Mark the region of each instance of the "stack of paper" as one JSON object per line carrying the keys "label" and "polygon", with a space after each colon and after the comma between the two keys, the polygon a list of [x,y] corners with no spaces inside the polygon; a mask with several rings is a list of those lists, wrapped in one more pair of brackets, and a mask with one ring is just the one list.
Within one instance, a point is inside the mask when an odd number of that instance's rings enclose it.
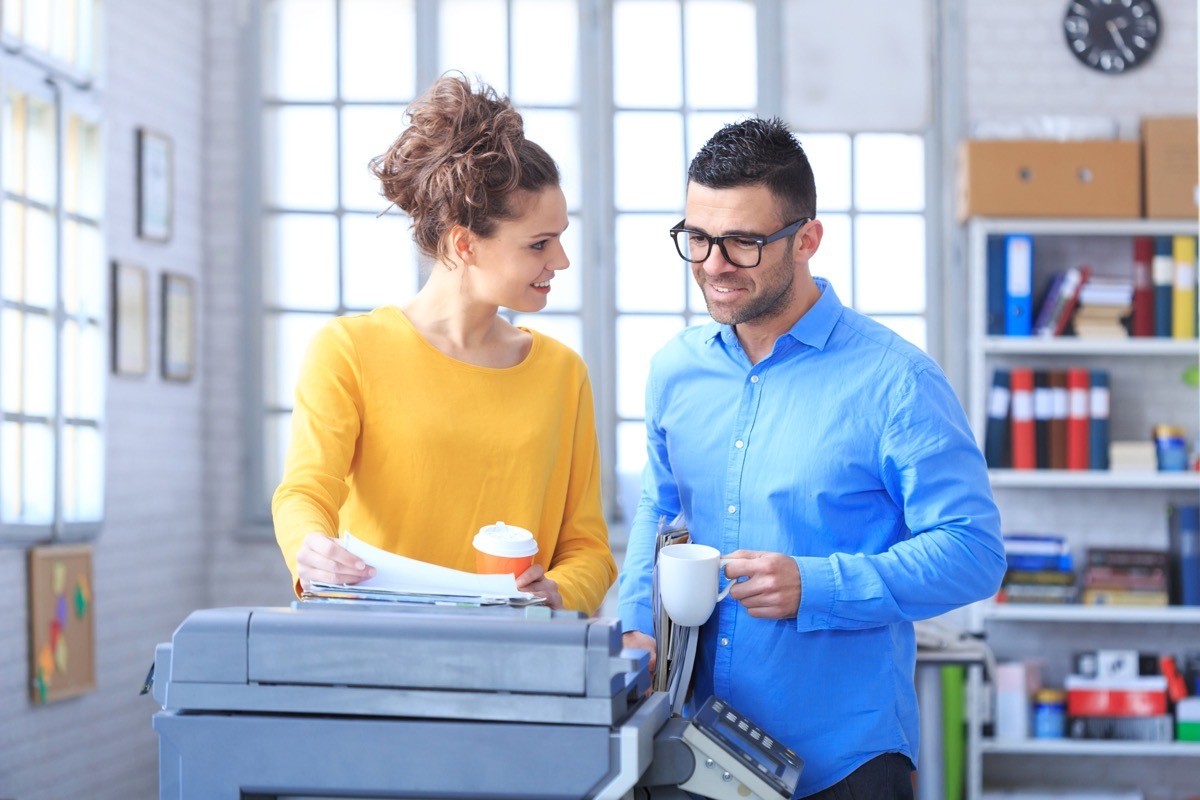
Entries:
{"label": "stack of paper", "polygon": [[341,538],[341,545],[377,570],[374,577],[353,585],[314,583],[311,590],[303,595],[305,599],[372,600],[377,601],[464,605],[532,605],[544,602],[542,597],[517,590],[515,577],[510,574],[476,575],[401,556],[372,546],[345,532]]}
{"label": "stack of paper", "polygon": [[660,518],[655,546],[655,565],[652,576],[653,616],[657,661],[652,683],[652,690],[669,692],[672,709],[678,714],[686,697],[690,682],[697,642],[695,629],[678,625],[672,622],[661,603],[658,581],[658,554],[664,546],[686,543],[690,538],[682,513],[669,523],[665,517]]}

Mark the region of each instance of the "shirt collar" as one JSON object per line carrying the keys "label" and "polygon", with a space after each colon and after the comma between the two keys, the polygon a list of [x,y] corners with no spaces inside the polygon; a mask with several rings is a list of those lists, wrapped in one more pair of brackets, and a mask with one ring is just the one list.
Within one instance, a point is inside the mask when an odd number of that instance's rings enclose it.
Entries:
{"label": "shirt collar", "polygon": [[[842,315],[843,306],[827,279],[814,276],[814,281],[821,293],[816,303],[784,335],[809,346],[823,350],[836,324]],[[732,326],[720,323],[705,341],[712,342],[718,339],[726,346],[740,346]]]}

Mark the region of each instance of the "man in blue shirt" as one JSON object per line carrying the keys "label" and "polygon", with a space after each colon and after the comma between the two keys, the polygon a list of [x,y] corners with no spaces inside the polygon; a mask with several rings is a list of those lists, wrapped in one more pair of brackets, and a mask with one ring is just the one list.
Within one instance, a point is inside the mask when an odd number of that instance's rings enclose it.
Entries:
{"label": "man in blue shirt", "polygon": [[822,238],[812,171],[800,145],[779,120],[754,119],[723,127],[690,163],[685,218],[672,232],[679,253],[690,265],[715,322],[683,331],[654,356],[647,386],[648,463],[620,580],[619,610],[626,646],[653,651],[651,577],[658,520],[684,514],[693,541],[711,545],[733,558],[723,573],[737,583],[701,629],[693,683],[697,703],[712,693],[726,700],[806,760],[796,797],[910,798],[918,745],[918,712],[914,687],[915,647],[912,623],[987,597],[997,590],[1006,567],[998,512],[991,496],[986,467],[956,396],[935,361],[887,328],[842,305],[831,286],[808,271]]}

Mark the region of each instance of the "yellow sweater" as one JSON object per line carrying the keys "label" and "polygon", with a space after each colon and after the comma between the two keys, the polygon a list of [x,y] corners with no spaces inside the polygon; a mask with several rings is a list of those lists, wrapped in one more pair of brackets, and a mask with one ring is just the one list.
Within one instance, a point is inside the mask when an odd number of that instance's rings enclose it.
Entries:
{"label": "yellow sweater", "polygon": [[452,359],[423,340],[399,308],[383,307],[369,314],[334,319],[316,334],[303,361],[296,388],[291,437],[282,484],[275,491],[272,507],[277,539],[294,580],[297,576],[296,557],[304,537],[315,530],[334,537],[343,529],[368,543],[401,555],[464,571],[474,572],[473,535],[483,526],[501,521],[533,531],[540,549],[535,559],[557,585],[566,608],[595,614],[616,574],[601,507],[599,458],[591,388],[586,366],[575,351],[535,331],[530,352],[521,364],[503,369],[474,366]]}

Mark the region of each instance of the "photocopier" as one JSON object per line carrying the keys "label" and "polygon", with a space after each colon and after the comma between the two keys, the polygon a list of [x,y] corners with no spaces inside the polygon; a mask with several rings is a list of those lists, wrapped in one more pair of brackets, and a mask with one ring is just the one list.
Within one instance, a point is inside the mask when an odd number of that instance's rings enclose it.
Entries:
{"label": "photocopier", "polygon": [[428,800],[576,798],[612,799],[709,797],[718,800],[781,800],[792,796],[803,764],[798,756],[721,699],[713,697],[688,718],[673,712],[683,706],[669,691],[651,692],[647,652],[622,648],[619,621],[538,607],[463,607],[407,604],[296,601],[291,607],[201,609],[190,614],[155,654],[151,691],[161,708],[151,720],[159,738],[159,800],[360,800],[367,798]]}

